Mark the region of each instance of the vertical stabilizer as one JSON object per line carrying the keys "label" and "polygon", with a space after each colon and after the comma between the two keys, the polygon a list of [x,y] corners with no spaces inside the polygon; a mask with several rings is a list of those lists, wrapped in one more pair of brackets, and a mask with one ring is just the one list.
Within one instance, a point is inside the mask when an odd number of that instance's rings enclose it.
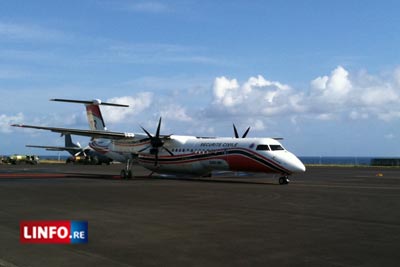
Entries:
{"label": "vertical stabilizer", "polygon": [[71,134],[65,134],[65,147],[78,147],[76,148],[80,147],[78,145],[73,143],[72,141]]}
{"label": "vertical stabilizer", "polygon": [[90,129],[93,130],[107,130],[105,125],[103,117],[101,113],[99,105],[91,104],[87,104],[86,107],[87,116]]}

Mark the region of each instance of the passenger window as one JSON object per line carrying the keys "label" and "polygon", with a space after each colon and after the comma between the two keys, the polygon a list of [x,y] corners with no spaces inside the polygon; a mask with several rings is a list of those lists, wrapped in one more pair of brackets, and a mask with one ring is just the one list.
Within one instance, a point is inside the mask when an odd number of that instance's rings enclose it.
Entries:
{"label": "passenger window", "polygon": [[279,145],[278,145],[270,145],[272,151],[283,150],[285,149],[281,146]]}
{"label": "passenger window", "polygon": [[258,145],[256,148],[256,150],[260,150],[269,151],[270,150],[268,145]]}

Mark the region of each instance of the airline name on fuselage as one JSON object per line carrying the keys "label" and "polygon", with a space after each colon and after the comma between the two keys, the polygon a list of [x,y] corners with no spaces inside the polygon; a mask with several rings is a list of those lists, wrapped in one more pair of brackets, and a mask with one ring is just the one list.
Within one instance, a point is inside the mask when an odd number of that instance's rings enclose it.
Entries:
{"label": "airline name on fuselage", "polygon": [[237,147],[238,145],[238,143],[201,143],[200,146],[203,147],[219,147],[228,148]]}

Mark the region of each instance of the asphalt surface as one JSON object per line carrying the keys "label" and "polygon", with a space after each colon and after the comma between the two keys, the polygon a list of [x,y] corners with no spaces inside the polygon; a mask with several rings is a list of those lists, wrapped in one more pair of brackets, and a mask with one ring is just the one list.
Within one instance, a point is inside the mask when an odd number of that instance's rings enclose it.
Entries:
{"label": "asphalt surface", "polygon": [[[72,166],[56,165],[20,166],[0,165],[0,266],[332,266],[400,266],[400,168],[359,168],[309,167],[306,173],[292,177],[290,185],[278,185],[277,180],[265,175],[244,176],[229,174],[210,178],[178,179],[159,177],[148,178],[148,171],[135,166],[136,180],[117,180],[121,165],[105,166]],[[25,220],[81,220],[89,222],[89,243],[77,245],[31,244],[21,244],[19,240],[19,222]]]}

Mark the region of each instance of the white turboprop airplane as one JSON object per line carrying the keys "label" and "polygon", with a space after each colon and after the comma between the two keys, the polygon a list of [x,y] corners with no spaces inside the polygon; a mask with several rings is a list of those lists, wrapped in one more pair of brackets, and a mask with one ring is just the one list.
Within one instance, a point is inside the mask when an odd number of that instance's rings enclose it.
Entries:
{"label": "white turboprop airplane", "polygon": [[144,133],[131,133],[113,132],[107,130],[100,110],[100,105],[123,107],[128,105],[101,102],[100,100],[87,101],[62,99],[50,99],[54,101],[85,104],[90,130],[86,130],[15,124],[11,126],[19,127],[48,130],[53,132],[93,137],[89,144],[93,149],[114,160],[126,163],[126,167],[121,172],[121,178],[132,178],[132,159],[137,159],[140,165],[156,173],[171,174],[188,174],[206,176],[211,176],[211,171],[228,171],[255,172],[279,174],[279,184],[286,184],[290,182],[288,178],[290,174],[305,172],[305,166],[294,154],[288,151],[278,142],[279,138],[246,138],[249,128],[240,139],[234,125],[235,137],[204,137],[173,135],[160,135],[161,121],[160,117],[155,136],[142,127]]}

